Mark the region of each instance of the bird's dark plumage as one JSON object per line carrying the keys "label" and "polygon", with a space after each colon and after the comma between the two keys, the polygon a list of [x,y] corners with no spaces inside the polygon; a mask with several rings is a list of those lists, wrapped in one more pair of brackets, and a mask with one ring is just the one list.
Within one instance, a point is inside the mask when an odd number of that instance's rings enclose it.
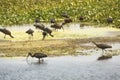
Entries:
{"label": "bird's dark plumage", "polygon": [[55,37],[52,35],[52,30],[46,27],[46,29],[45,27],[43,31],[47,32],[51,37]]}
{"label": "bird's dark plumage", "polygon": [[80,21],[83,21],[84,19],[83,15],[82,17],[81,15],[79,18]]}
{"label": "bird's dark plumage", "polygon": [[34,25],[36,29],[39,29],[44,30],[45,26],[44,25],[39,23],[35,23]]}
{"label": "bird's dark plumage", "polygon": [[1,31],[4,35],[5,34],[4,38],[7,36],[5,35],[9,35],[11,38],[15,38],[10,34],[12,33],[8,30],[4,28],[5,29],[0,29],[0,33]]}
{"label": "bird's dark plumage", "polygon": [[112,46],[111,45],[103,44],[98,44],[93,41],[91,42],[93,43],[99,48],[104,49],[108,48],[112,48]]}
{"label": "bird's dark plumage", "polygon": [[27,56],[28,59],[29,56],[34,57],[39,59],[39,62],[41,58],[43,58],[47,57],[47,55],[43,53],[35,53],[32,55],[33,54],[29,52]]}
{"label": "bird's dark plumage", "polygon": [[26,31],[26,33],[32,36],[33,36],[34,31],[31,29],[30,29]]}
{"label": "bird's dark plumage", "polygon": [[46,32],[52,37],[54,36],[50,33],[52,33],[52,30],[44,26],[44,25],[39,23],[35,23],[34,26],[39,29]]}
{"label": "bird's dark plumage", "polygon": [[113,19],[111,18],[107,18],[107,22],[109,23],[113,23]]}
{"label": "bird's dark plumage", "polygon": [[64,21],[64,23],[71,23],[72,21],[72,19],[70,18],[65,18]]}
{"label": "bird's dark plumage", "polygon": [[51,18],[50,21],[50,23],[56,23],[55,19],[53,18]]}
{"label": "bird's dark plumage", "polygon": [[51,27],[57,29],[62,29],[60,28],[64,29],[63,28],[64,23],[61,24],[61,25],[57,23],[56,23],[52,25],[51,26]]}

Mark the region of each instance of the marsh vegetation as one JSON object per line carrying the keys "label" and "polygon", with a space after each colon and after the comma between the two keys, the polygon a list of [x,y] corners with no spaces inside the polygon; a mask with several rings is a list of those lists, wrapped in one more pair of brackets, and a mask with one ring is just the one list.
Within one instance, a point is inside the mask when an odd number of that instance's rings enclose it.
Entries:
{"label": "marsh vegetation", "polygon": [[55,18],[57,21],[61,21],[62,19],[61,14],[64,13],[68,13],[68,14],[73,20],[73,21],[77,22],[79,21],[79,17],[82,16],[84,17],[84,20],[82,21],[87,22],[101,24],[108,24],[107,21],[108,18],[112,18],[113,20],[112,26],[119,28],[120,26],[120,11],[119,9],[120,5],[120,1],[118,0],[58,0],[24,0],[20,1],[14,0],[1,0],[0,3],[0,24],[3,25],[11,25],[28,24],[33,23],[35,18],[38,17],[42,21],[48,22],[51,18]]}

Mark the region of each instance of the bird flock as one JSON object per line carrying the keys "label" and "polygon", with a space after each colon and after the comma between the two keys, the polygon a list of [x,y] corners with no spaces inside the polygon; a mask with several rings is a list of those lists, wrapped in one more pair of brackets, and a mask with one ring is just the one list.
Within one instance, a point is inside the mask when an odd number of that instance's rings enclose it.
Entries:
{"label": "bird flock", "polygon": [[[56,30],[61,29],[65,30],[64,29],[63,25],[64,26],[66,24],[73,22],[69,15],[66,13],[64,13],[60,15],[64,18],[64,19],[62,23],[61,24],[57,23],[57,21],[53,18],[50,19],[51,26],[50,27]],[[39,18],[36,18],[33,25],[36,29],[38,29],[42,31],[42,36],[43,34],[42,40],[44,40],[47,35],[48,37],[48,35],[52,37],[53,37],[55,36],[51,33],[54,32],[49,28],[45,26],[45,25],[41,23]],[[28,59],[28,56],[35,57],[39,59],[39,63],[40,61],[40,59],[46,57],[47,57],[47,55],[43,53],[35,53],[32,55],[33,54],[29,52],[27,57]],[[96,46],[97,47],[101,49],[102,49],[102,50],[104,54],[105,49],[110,48],[112,48],[112,46],[105,44],[98,44],[93,41],[91,42],[94,43]],[[10,33],[12,32],[5,28],[0,28],[0,32],[1,32],[6,35],[4,37],[5,39],[7,34],[9,36],[12,38],[14,38],[14,36]],[[34,34],[33,36],[34,31],[34,29],[33,31],[30,27],[25,33],[27,33],[29,36],[30,34],[29,39],[33,38]],[[109,18],[105,20],[109,23],[113,23],[113,19],[111,18]],[[80,21],[84,21],[85,18],[82,16],[80,16],[79,19]]]}
{"label": "bird flock", "polygon": [[[62,23],[60,24],[53,18],[50,19],[51,26],[50,27],[56,30],[61,29],[65,30],[64,29],[63,25],[64,26],[66,24],[73,22],[73,21],[70,17],[66,12],[63,12],[61,15],[64,19]],[[41,30],[42,32],[43,37],[42,40],[46,39],[45,38],[48,34],[52,37],[54,37],[54,35],[52,35],[52,30],[44,25],[44,24],[41,23],[39,17],[35,18],[35,20],[33,26],[37,29]],[[0,28],[0,33],[1,31],[4,35],[5,34],[4,38],[6,38],[6,34],[7,35],[11,37],[11,38],[15,38],[14,37],[11,33],[11,31],[5,28]],[[29,39],[33,38],[33,36],[34,30],[30,29],[29,29],[24,33],[27,33],[29,36],[30,34]],[[108,24],[113,23],[113,19],[111,18],[107,18],[106,20]],[[80,21],[84,21],[85,17],[81,16],[79,18]]]}

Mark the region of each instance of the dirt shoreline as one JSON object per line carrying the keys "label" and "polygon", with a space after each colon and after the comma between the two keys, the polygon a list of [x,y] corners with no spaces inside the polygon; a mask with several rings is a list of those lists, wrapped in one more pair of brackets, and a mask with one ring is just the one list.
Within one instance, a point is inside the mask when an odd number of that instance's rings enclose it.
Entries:
{"label": "dirt shoreline", "polygon": [[[26,56],[28,52],[33,52],[31,53],[40,52],[46,53],[49,56],[54,56],[69,55],[76,55],[76,49],[79,50],[86,50],[95,48],[95,46],[91,44],[92,45],[80,45],[82,44],[91,43],[89,42],[94,41],[98,43],[119,43],[120,41],[120,37],[96,37],[92,38],[76,39],[47,39],[43,41],[42,40],[30,41],[0,41],[0,57],[22,57]],[[81,54],[82,56],[82,53]],[[84,53],[83,54],[84,56]]]}

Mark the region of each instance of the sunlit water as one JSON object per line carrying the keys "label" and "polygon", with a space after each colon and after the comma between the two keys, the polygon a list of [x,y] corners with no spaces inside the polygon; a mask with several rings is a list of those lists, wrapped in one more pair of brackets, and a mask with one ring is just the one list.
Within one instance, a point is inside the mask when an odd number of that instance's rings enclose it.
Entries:
{"label": "sunlit water", "polygon": [[120,56],[114,56],[113,58],[106,60],[102,60],[98,61],[97,58],[101,55],[98,55],[94,54],[96,55],[82,56],[71,56],[53,57],[49,57],[45,59],[44,58],[44,62],[40,64],[36,61],[38,60],[34,58],[29,58],[28,63],[26,62],[26,58],[0,58],[0,80],[120,80]]}

